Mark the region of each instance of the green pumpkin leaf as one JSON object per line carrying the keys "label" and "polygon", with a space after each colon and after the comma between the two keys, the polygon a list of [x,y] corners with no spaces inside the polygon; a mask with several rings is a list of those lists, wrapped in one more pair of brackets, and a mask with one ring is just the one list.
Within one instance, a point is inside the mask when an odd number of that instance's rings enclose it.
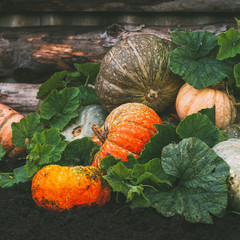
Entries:
{"label": "green pumpkin leaf", "polygon": [[86,86],[88,84],[94,84],[96,79],[96,77],[99,71],[100,67],[100,63],[92,63],[88,62],[90,63],[79,64],[75,63],[74,65],[76,69],[77,69],[80,74],[80,76],[83,75],[84,77],[84,82],[81,83],[85,85]]}
{"label": "green pumpkin leaf", "polygon": [[215,105],[211,108],[206,108],[199,111],[199,113],[201,113],[207,115],[208,117],[214,125],[216,124],[215,115]]}
{"label": "green pumpkin leaf", "polygon": [[44,166],[50,164],[55,163],[61,160],[63,151],[64,151],[67,145],[67,142],[65,141],[57,128],[50,128],[52,129],[47,129],[40,133],[35,133],[30,144],[29,149],[29,154],[27,157],[26,168],[28,177],[30,177],[34,175],[36,171],[37,171]]}
{"label": "green pumpkin leaf", "polygon": [[12,143],[17,147],[24,147],[26,140],[27,139],[31,140],[31,139],[35,133],[37,133],[43,131],[43,126],[40,122],[40,116],[36,113],[31,113],[29,114],[20,120],[20,122],[13,122],[11,126],[12,128]]}
{"label": "green pumpkin leaf", "polygon": [[176,128],[175,126],[159,124],[154,125],[158,133],[150,138],[150,142],[146,144],[143,150],[137,160],[140,163],[145,163],[152,159],[161,157],[161,152],[162,148],[172,142],[178,142],[181,140],[176,132]]}
{"label": "green pumpkin leaf", "polygon": [[26,182],[30,180],[31,179],[27,177],[27,174],[25,166],[20,166],[22,167],[15,168],[13,172],[11,173],[1,173],[0,171],[0,188],[7,188],[11,187],[15,184],[22,183]]}
{"label": "green pumpkin leaf", "polygon": [[37,144],[44,145],[48,144],[56,146],[62,141],[64,141],[63,138],[63,137],[60,133],[59,129],[57,128],[52,128],[50,129],[46,129],[40,133],[35,133],[33,137],[29,147],[30,151],[34,148]]}
{"label": "green pumpkin leaf", "polygon": [[79,98],[78,100],[79,90],[76,88],[65,88],[59,92],[58,91],[54,89],[42,103],[41,102],[40,109],[40,114],[42,119],[50,121],[50,126],[54,127],[58,127],[61,131],[74,117],[78,116],[77,112],[75,111],[78,109],[79,105]]}
{"label": "green pumpkin leaf", "polygon": [[234,76],[236,80],[236,87],[240,87],[240,62],[234,66]]}
{"label": "green pumpkin leaf", "polygon": [[175,188],[174,188],[169,191],[155,191],[150,188],[146,189],[145,195],[151,202],[151,206],[163,215],[168,217],[177,214],[183,215],[187,221],[194,222],[212,223],[211,214],[218,216],[221,216],[227,205],[228,201],[226,181],[229,175],[229,167],[222,159],[217,156],[213,150],[200,140],[195,138],[183,139],[179,144],[170,144],[163,149],[162,154],[162,167],[166,173],[179,179]]}
{"label": "green pumpkin leaf", "polygon": [[235,19],[237,24],[238,29],[240,30],[240,19],[239,21],[236,17]]}
{"label": "green pumpkin leaf", "polygon": [[53,163],[54,161],[49,160],[52,158],[52,154],[55,148],[53,145],[47,144],[43,145],[39,143],[37,143],[33,149],[32,149],[27,157],[28,162],[32,164],[44,165],[49,163]]}
{"label": "green pumpkin leaf", "polygon": [[225,32],[218,35],[218,43],[220,46],[220,48],[217,57],[218,60],[223,60],[229,58],[235,57],[238,54],[240,54],[240,31],[233,29],[235,28],[231,28]]}
{"label": "green pumpkin leaf", "polygon": [[211,85],[217,84],[227,77],[229,72],[231,72],[232,68],[231,64],[224,62],[216,60],[217,52],[217,43],[218,37],[209,32],[205,31],[188,32],[186,31],[181,31],[175,30],[171,35],[174,42],[180,46],[173,50],[170,54],[170,69],[176,74],[182,76],[183,80],[192,86],[197,89],[203,89]]}
{"label": "green pumpkin leaf", "polygon": [[176,130],[176,131],[182,139],[186,138],[193,137],[197,138],[205,142],[208,146],[212,147],[219,142],[225,140],[225,138],[223,132],[218,129],[212,122],[207,115],[199,113],[195,113],[186,117],[185,119],[180,122]]}
{"label": "green pumpkin leaf", "polygon": [[63,161],[65,165],[81,165],[83,166],[90,165],[90,164],[92,160],[91,153],[94,148],[99,148],[99,147],[96,143],[92,141],[90,137],[85,137],[83,138],[74,140],[74,141],[68,143],[65,150],[64,149],[63,157],[64,157]]}
{"label": "green pumpkin leaf", "polygon": [[68,71],[64,70],[64,71],[54,73],[49,79],[40,86],[37,94],[36,98],[41,99],[42,99],[48,95],[53,89],[61,89],[65,87],[66,87],[67,83],[66,78],[68,75],[69,74]]}
{"label": "green pumpkin leaf", "polygon": [[136,164],[133,169],[132,176],[137,179],[136,182],[136,184],[149,183],[150,180],[150,186],[152,182],[158,185],[163,183],[168,185],[172,186],[171,181],[172,183],[175,179],[165,173],[162,167],[161,163],[161,159],[157,158],[151,160],[145,164]]}
{"label": "green pumpkin leaf", "polygon": [[128,194],[128,192],[131,188],[131,186],[129,182],[128,184],[126,180],[130,180],[132,178],[131,173],[132,175],[132,170],[127,168],[122,162],[120,162],[108,169],[108,174],[103,176],[104,179],[108,181],[108,182],[111,186],[113,190],[113,191],[122,192],[126,197]]}
{"label": "green pumpkin leaf", "polygon": [[109,156],[108,156],[102,159],[100,163],[100,168],[103,170],[107,171],[107,170],[121,161],[121,159],[117,159],[111,155]]}
{"label": "green pumpkin leaf", "polygon": [[171,37],[176,44],[190,49],[197,52],[200,57],[203,56],[207,56],[213,50],[214,50],[217,45],[217,36],[213,35],[211,32],[205,31],[198,31],[192,32],[184,31],[174,30],[171,35]]}
{"label": "green pumpkin leaf", "polygon": [[5,153],[4,149],[3,151],[1,144],[0,147],[0,160],[4,157]]}
{"label": "green pumpkin leaf", "polygon": [[127,196],[127,202],[131,202],[131,205],[129,205],[133,208],[140,207],[150,207],[150,202],[145,196],[144,191],[144,187],[140,185],[136,185],[138,186],[132,186],[129,190]]}
{"label": "green pumpkin leaf", "polygon": [[83,85],[79,87],[78,86],[79,91],[79,95],[78,95],[81,105],[84,106],[94,104],[99,104],[99,100],[97,96],[94,88],[87,86],[83,86]]}

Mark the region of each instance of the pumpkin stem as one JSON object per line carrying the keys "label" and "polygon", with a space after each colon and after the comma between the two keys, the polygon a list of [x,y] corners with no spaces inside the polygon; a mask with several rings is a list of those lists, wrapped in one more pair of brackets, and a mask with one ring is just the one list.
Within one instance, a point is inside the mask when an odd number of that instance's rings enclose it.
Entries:
{"label": "pumpkin stem", "polygon": [[237,106],[240,106],[240,102],[234,104]]}
{"label": "pumpkin stem", "polygon": [[107,138],[107,133],[98,126],[97,124],[93,123],[92,128],[93,132],[99,140],[103,143],[104,143]]}

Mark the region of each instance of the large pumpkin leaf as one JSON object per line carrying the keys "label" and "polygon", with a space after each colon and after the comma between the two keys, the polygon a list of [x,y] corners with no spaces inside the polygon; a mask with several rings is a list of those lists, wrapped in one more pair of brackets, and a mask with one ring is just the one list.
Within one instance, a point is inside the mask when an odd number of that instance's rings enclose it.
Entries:
{"label": "large pumpkin leaf", "polygon": [[144,149],[141,153],[139,157],[137,159],[139,163],[145,163],[154,158],[160,158],[161,156],[161,149],[170,143],[174,142],[176,143],[180,141],[181,140],[177,133],[176,132],[176,128],[175,126],[159,124],[156,124],[154,125],[157,131],[157,134],[150,138],[150,142],[145,145]]}
{"label": "large pumpkin leaf", "polygon": [[99,100],[97,96],[94,88],[87,86],[83,86],[83,85],[79,87],[78,86],[79,91],[79,95],[78,95],[81,105],[84,106],[92,104],[99,104]]}
{"label": "large pumpkin leaf", "polygon": [[198,31],[194,32],[180,31],[176,30],[172,32],[171,36],[174,42],[181,46],[171,51],[170,57],[170,69],[176,74],[182,76],[183,80],[197,89],[202,89],[214,84],[221,82],[224,78],[228,76],[228,73],[232,71],[233,66],[225,62],[220,61],[216,59],[217,53],[217,45],[218,37],[207,31]]}
{"label": "large pumpkin leaf", "polygon": [[43,126],[40,122],[40,116],[36,113],[30,113],[18,122],[13,122],[11,126],[12,128],[12,143],[17,147],[24,147],[26,139],[32,140],[31,139],[35,133],[41,132],[43,130]]}
{"label": "large pumpkin leaf", "polygon": [[69,72],[65,70],[63,71],[54,73],[49,79],[40,86],[38,91],[37,96],[38,99],[42,99],[48,95],[53,89],[61,89],[65,87],[66,87],[67,84],[66,79],[67,75],[68,77]]}
{"label": "large pumpkin leaf", "polygon": [[81,165],[83,166],[90,165],[92,158],[91,154],[93,150],[95,151],[96,147],[99,151],[99,147],[95,142],[91,141],[91,138],[89,137],[85,137],[83,138],[74,140],[74,141],[68,143],[65,150],[64,150],[62,163],[63,161],[64,163],[64,165]]}
{"label": "large pumpkin leaf", "polygon": [[212,147],[219,142],[224,140],[226,139],[222,131],[219,130],[212,122],[207,115],[206,115],[199,112],[197,113],[196,113],[186,117],[185,119],[180,122],[176,130],[176,131],[182,139],[186,138],[193,137],[197,138],[205,142],[208,146]]}
{"label": "large pumpkin leaf", "polygon": [[41,118],[42,118],[49,121],[50,122],[50,126],[54,127],[58,127],[61,130],[69,123],[71,119],[72,119],[78,115],[76,111],[79,106],[79,100],[78,96],[79,92],[78,88],[73,87],[75,88],[65,88],[59,92],[55,89],[50,93],[46,99],[41,103],[40,108],[40,112]]}
{"label": "large pumpkin leaf", "polygon": [[179,144],[170,144],[162,150],[162,167],[166,173],[179,179],[176,186],[169,191],[155,191],[150,188],[146,189],[146,196],[151,202],[151,206],[155,208],[159,212],[165,216],[171,216],[178,214],[185,216],[186,220],[193,222],[213,223],[212,222],[211,214],[218,216],[221,216],[227,205],[227,186],[226,181],[229,174],[229,167],[222,159],[217,156],[213,150],[200,140],[195,138],[183,139]]}
{"label": "large pumpkin leaf", "polygon": [[208,116],[208,117],[214,125],[216,124],[215,113],[215,105],[211,108],[209,108],[201,109],[199,112]]}

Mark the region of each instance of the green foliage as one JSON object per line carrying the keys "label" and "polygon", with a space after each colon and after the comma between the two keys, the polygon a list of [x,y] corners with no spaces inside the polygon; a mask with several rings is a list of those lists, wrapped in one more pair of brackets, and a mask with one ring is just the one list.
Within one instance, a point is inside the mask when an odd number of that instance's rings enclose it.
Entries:
{"label": "green foliage", "polygon": [[179,46],[170,53],[170,69],[176,74],[180,75],[183,79],[183,80],[197,89],[203,89],[209,86],[217,84],[223,81],[227,81],[234,91],[235,95],[238,96],[239,92],[235,87],[240,87],[240,72],[239,68],[240,58],[240,27],[239,20],[236,18],[238,29],[231,28],[228,30],[216,36],[207,31],[197,31],[193,32],[174,30],[171,35],[173,41]]}
{"label": "green foliage", "polygon": [[52,164],[57,162],[61,160],[62,154],[65,149],[67,145],[67,141],[64,140],[58,128],[50,128],[52,129],[47,129],[40,133],[35,133],[31,141],[29,148],[29,154],[28,154],[26,163],[27,175],[28,177],[32,177],[39,169],[48,164]]}
{"label": "green foliage", "polygon": [[89,63],[79,64],[75,63],[74,65],[77,71],[75,72],[70,72],[66,71],[66,70],[54,73],[50,78],[39,87],[39,90],[37,94],[37,98],[39,99],[43,99],[47,97],[51,92],[51,91],[55,89],[57,90],[61,90],[66,87],[81,86],[79,85],[87,86],[87,84],[94,84],[95,80],[100,68],[100,63],[95,64],[93,63]]}
{"label": "green foliage", "polygon": [[180,46],[171,52],[170,57],[170,69],[176,74],[182,76],[183,80],[197,89],[201,89],[205,88],[210,85],[216,84],[222,81],[226,77],[229,66],[224,64],[223,62],[217,60],[216,57],[217,36],[215,36],[211,33],[206,31],[189,32],[185,31],[180,31],[176,30],[172,32],[171,36],[174,42]]}
{"label": "green foliage", "polygon": [[196,222],[213,223],[210,214],[218,216],[222,214],[227,205],[227,189],[226,180],[229,174],[228,165],[220,158],[215,153],[211,148],[218,142],[225,139],[221,132],[213,123],[215,120],[215,107],[187,116],[177,127],[166,125],[155,125],[157,132],[150,140],[138,158],[134,158],[134,155],[128,155],[128,162],[123,162],[111,156],[103,159],[100,164],[101,168],[108,172],[104,177],[109,183],[114,191],[121,192],[126,196],[126,201],[129,202],[131,207],[152,207],[165,216],[172,216],[176,214],[182,214],[189,222]]}
{"label": "green foliage", "polygon": [[220,46],[220,48],[217,57],[218,60],[223,60],[229,58],[235,57],[238,54],[240,54],[240,31],[233,28],[230,28],[230,29],[223,33],[220,33],[218,36],[218,43]]}
{"label": "green foliage", "polygon": [[150,142],[145,145],[144,149],[138,159],[139,164],[140,163],[145,163],[154,158],[160,158],[161,156],[161,152],[162,148],[172,142],[178,142],[181,140],[177,133],[176,132],[176,127],[169,125],[156,124],[155,127],[157,131],[157,134],[150,138]]}
{"label": "green foliage", "polygon": [[26,139],[31,139],[35,133],[43,131],[43,129],[44,129],[42,124],[40,121],[40,115],[34,112],[29,114],[28,115],[20,120],[20,122],[13,122],[11,126],[12,128],[12,143],[17,147],[24,147]]}
{"label": "green foliage", "polygon": [[15,168],[12,173],[1,173],[0,171],[0,187],[3,188],[7,188],[11,187],[15,184],[22,183],[26,182],[30,180],[27,176],[26,168],[24,166],[20,166],[22,167]]}
{"label": "green foliage", "polygon": [[240,62],[234,66],[234,76],[236,80],[236,87],[240,87]]}
{"label": "green foliage", "polygon": [[94,104],[99,104],[99,101],[96,95],[95,90],[95,89],[91,87],[85,86],[84,87],[83,85],[78,87],[79,93],[78,98],[79,96],[80,106],[84,106]]}
{"label": "green foliage", "polygon": [[208,146],[212,147],[219,142],[226,140],[226,139],[222,131],[221,131],[215,126],[207,115],[199,113],[197,113],[186,117],[185,119],[180,122],[176,130],[178,134],[182,139],[190,137],[195,137],[205,142]]}
{"label": "green foliage", "polygon": [[226,162],[219,158],[212,149],[208,147],[205,143],[200,140],[193,138],[183,139],[179,144],[171,144],[165,147],[162,152],[162,166],[166,174],[174,176],[179,180],[176,187],[168,191],[159,191],[158,193],[150,189],[146,195],[150,199],[152,206],[156,208],[156,210],[165,216],[172,216],[176,214],[182,214],[189,222],[195,222],[212,223],[211,214],[217,216],[221,216],[227,205],[227,186],[226,181],[229,174],[229,168]]}
{"label": "green foliage", "polygon": [[90,140],[92,139],[89,137],[85,137],[81,139],[77,139],[73,141],[68,143],[66,148],[63,154],[63,161],[62,161],[64,165],[84,165],[82,166],[90,165],[90,164],[92,160],[92,153],[96,151],[96,149],[99,150],[99,146],[94,142]]}
{"label": "green foliage", "polygon": [[[36,172],[44,166],[55,163],[62,165],[89,165],[92,159],[92,156],[99,148],[96,143],[92,142],[90,138],[79,139],[72,142],[67,142],[60,132],[71,120],[77,116],[77,110],[80,106],[99,103],[95,93],[95,89],[87,84],[94,84],[97,75],[99,70],[100,64],[87,63],[83,64],[75,64],[77,71],[69,73],[68,71],[55,72],[47,81],[40,86],[37,97],[43,101],[40,105],[40,114],[32,113],[23,118],[20,122],[12,124],[12,130],[13,136],[12,141],[15,146],[23,147],[28,139],[26,162],[24,166],[15,169],[10,173],[0,173],[0,187],[10,187],[15,183],[30,181]],[[5,151],[0,147],[0,159],[5,155]]]}
{"label": "green foliage", "polygon": [[40,110],[41,118],[42,118],[49,121],[51,127],[58,127],[61,131],[73,118],[77,117],[77,113],[76,111],[79,106],[79,101],[78,97],[79,91],[78,89],[74,87],[75,88],[65,88],[59,92],[56,90],[52,90],[52,91],[46,99],[42,102],[40,106]]}
{"label": "green foliage", "polygon": [[88,84],[94,84],[98,73],[100,68],[100,63],[95,64],[91,63],[77,64],[76,62],[74,65],[75,67],[78,71],[80,73],[80,77],[82,77],[82,79],[85,79],[80,83],[83,84],[86,86]]}
{"label": "green foliage", "polygon": [[163,148],[161,158],[155,158],[143,164],[136,163],[132,168],[127,167],[124,162],[117,162],[114,166],[112,159],[106,158],[101,161],[101,166],[105,166],[111,162],[111,166],[107,169],[107,173],[104,177],[111,186],[114,191],[123,193],[126,197],[126,201],[130,203],[132,208],[139,207],[153,207],[163,215],[168,217],[177,214],[183,215],[189,222],[195,222],[212,223],[211,214],[221,216],[227,205],[227,187],[226,180],[229,174],[229,170],[228,166],[222,159],[217,156],[213,150],[200,140],[195,138],[183,139],[179,144],[170,144]]}
{"label": "green foliage", "polygon": [[1,144],[0,147],[0,160],[4,157],[5,153],[4,149],[3,151]]}
{"label": "green foliage", "polygon": [[65,70],[63,71],[54,73],[50,78],[49,80],[45,82],[39,87],[39,92],[38,90],[37,97],[38,99],[42,99],[48,95],[53,89],[61,89],[65,87],[66,87],[67,83],[65,80],[69,73]]}

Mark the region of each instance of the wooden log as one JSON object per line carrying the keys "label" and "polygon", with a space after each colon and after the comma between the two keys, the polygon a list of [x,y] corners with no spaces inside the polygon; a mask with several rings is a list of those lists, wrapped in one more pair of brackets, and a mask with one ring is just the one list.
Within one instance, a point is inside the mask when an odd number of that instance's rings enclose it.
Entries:
{"label": "wooden log", "polygon": [[[170,39],[170,33],[175,28],[163,27],[145,27],[145,25],[125,25],[113,24],[105,28],[93,27],[71,27],[31,28],[13,28],[5,28],[0,31],[0,78],[14,77],[17,82],[26,83],[41,83],[48,79],[54,72],[64,70],[75,71],[74,63],[100,62],[109,49],[123,39],[135,34],[145,34],[143,33],[153,34],[166,39]],[[214,25],[193,26],[186,29],[191,30],[208,30],[216,34],[225,31],[228,27],[224,24],[216,24]]]}
{"label": "wooden log", "polygon": [[236,12],[240,11],[240,7],[239,0],[217,0],[174,0],[150,0],[152,1],[144,0],[124,0],[120,1],[106,0],[99,1],[99,0],[82,1],[76,0],[51,0],[53,1],[45,0],[19,0],[17,1],[13,0],[1,0],[0,5],[0,11],[14,12],[19,11],[29,12],[46,11],[61,11],[65,12],[72,11],[86,11],[103,12],[101,11],[110,12],[120,12],[118,11],[127,12],[180,12],[188,12],[192,11],[205,12]]}
{"label": "wooden log", "polygon": [[30,114],[28,113],[33,112],[37,111],[37,108],[39,101],[36,97],[40,84],[34,84],[14,83],[0,83],[0,103],[4,104],[12,108],[22,114],[25,115]]}

